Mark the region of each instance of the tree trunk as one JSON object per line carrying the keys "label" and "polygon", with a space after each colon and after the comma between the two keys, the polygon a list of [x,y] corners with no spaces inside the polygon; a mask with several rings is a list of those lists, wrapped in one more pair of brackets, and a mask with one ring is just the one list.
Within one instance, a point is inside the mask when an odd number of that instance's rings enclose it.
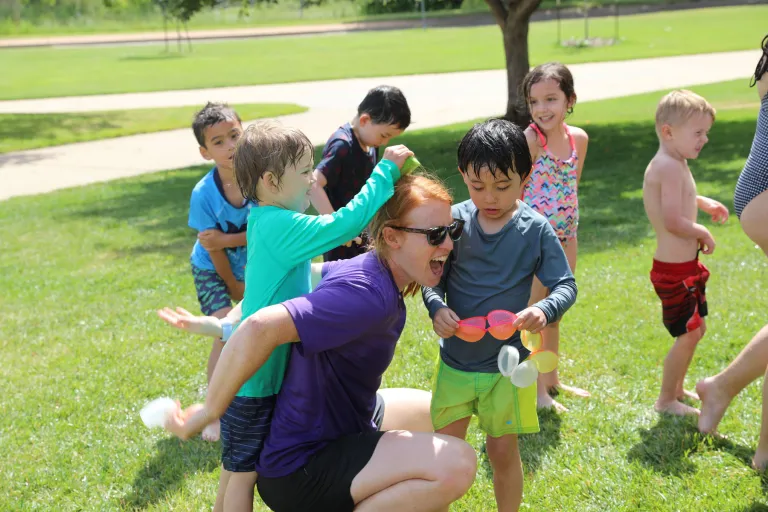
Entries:
{"label": "tree trunk", "polygon": [[21,16],[22,5],[21,4],[21,0],[11,0],[12,13],[11,14],[13,23],[17,26],[20,24]]}
{"label": "tree trunk", "polygon": [[505,118],[522,127],[527,126],[529,118],[527,105],[519,95],[519,88],[530,67],[529,61],[528,40],[529,20],[528,16],[523,17],[517,16],[515,12],[510,12],[503,30],[503,37],[507,71],[508,91],[507,105]]}

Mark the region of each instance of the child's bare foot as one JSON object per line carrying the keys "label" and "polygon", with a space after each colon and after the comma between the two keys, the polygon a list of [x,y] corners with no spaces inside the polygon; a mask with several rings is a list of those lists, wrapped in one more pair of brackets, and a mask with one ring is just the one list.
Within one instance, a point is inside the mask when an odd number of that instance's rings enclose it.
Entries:
{"label": "child's bare foot", "polygon": [[550,393],[554,391],[562,391],[579,397],[586,398],[591,396],[590,392],[583,389],[558,383],[557,385],[550,389]]}
{"label": "child's bare foot", "polygon": [[768,450],[759,446],[758,447],[752,461],[752,466],[754,470],[761,471],[765,471],[768,466]]}
{"label": "child's bare foot", "polygon": [[698,428],[701,433],[712,433],[715,431],[730,403],[731,397],[723,390],[717,387],[712,378],[705,378],[697,383],[696,390],[701,399],[701,414],[698,421]]}
{"label": "child's bare foot", "polygon": [[698,409],[691,407],[676,400],[662,402],[657,400],[654,406],[654,408],[657,412],[671,414],[680,416],[693,415],[698,415],[701,413]]}
{"label": "child's bare foot", "polygon": [[220,423],[218,420],[206,426],[202,433],[202,439],[211,442],[215,442],[219,440],[220,436]]}
{"label": "child's bare foot", "polygon": [[555,400],[547,394],[543,394],[537,397],[537,408],[541,409],[554,408],[556,412],[561,413],[568,412],[567,408]]}
{"label": "child's bare foot", "polygon": [[695,392],[683,389],[682,389],[678,391],[677,395],[677,399],[680,400],[687,398],[695,400],[700,400],[700,399],[699,395]]}

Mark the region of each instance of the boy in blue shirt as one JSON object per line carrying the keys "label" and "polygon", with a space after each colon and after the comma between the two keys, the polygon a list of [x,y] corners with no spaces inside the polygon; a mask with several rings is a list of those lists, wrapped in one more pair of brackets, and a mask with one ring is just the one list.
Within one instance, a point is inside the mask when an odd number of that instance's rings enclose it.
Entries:
{"label": "boy in blue shirt", "polygon": [[[207,160],[212,160],[216,165],[197,184],[191,194],[188,225],[198,231],[198,238],[191,252],[190,260],[194,282],[202,314],[223,319],[232,307],[232,301],[242,300],[244,292],[244,277],[246,258],[246,230],[249,211],[256,204],[245,199],[235,183],[233,160],[235,146],[243,132],[241,121],[237,113],[226,104],[209,103],[195,115],[192,128],[199,145],[200,154]],[[214,340],[207,365],[207,376],[209,382],[222,348],[221,340]],[[219,422],[215,422],[202,432],[203,440],[216,441],[219,437]]]}
{"label": "boy in blue shirt", "polygon": [[[399,136],[410,124],[411,113],[404,95],[398,88],[391,86],[380,86],[370,90],[358,107],[358,113],[353,119],[336,130],[327,141],[323,150],[322,159],[317,165],[313,173],[315,182],[310,195],[312,204],[319,214],[330,214],[346,205],[361,189],[364,183],[370,176],[378,160],[378,147],[387,145],[390,139]],[[367,251],[367,236],[363,233],[353,240],[332,249],[323,255],[326,262],[342,259],[349,259]]]}
{"label": "boy in blue shirt", "polygon": [[[507,340],[498,340],[487,333],[474,344],[455,336],[461,319],[487,315],[494,310],[507,310],[518,314],[515,329],[538,332],[548,324],[557,321],[576,300],[577,288],[563,249],[549,221],[520,200],[522,188],[531,171],[532,163],[524,132],[507,120],[493,119],[474,126],[463,138],[458,149],[458,166],[471,200],[452,206],[453,217],[465,221],[464,230],[444,267],[440,284],[433,288],[422,288],[423,297],[436,333],[440,336],[440,361],[432,395],[431,412],[435,432],[464,439],[473,413],[478,416],[480,428],[486,433],[486,449],[493,470],[494,488],[498,510],[503,512],[518,511],[522,499],[523,473],[517,438],[518,434],[539,432],[536,406],[536,384],[520,389],[498,371],[498,354],[506,344],[519,350],[521,363],[530,353],[522,346],[519,331]],[[552,292],[545,298],[528,308],[534,274]]]}

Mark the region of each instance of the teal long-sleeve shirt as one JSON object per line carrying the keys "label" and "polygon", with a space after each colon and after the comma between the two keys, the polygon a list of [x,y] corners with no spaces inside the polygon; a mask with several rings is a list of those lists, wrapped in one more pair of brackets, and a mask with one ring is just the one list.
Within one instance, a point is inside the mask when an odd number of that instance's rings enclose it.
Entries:
{"label": "teal long-sleeve shirt", "polygon": [[[359,193],[344,207],[329,215],[309,215],[273,206],[265,206],[252,209],[248,218],[247,235],[247,261],[245,271],[245,291],[243,303],[243,319],[262,308],[296,298],[311,291],[311,259],[349,241],[363,231],[378,210],[394,194],[394,184],[400,177],[400,171],[396,164],[388,160],[381,160]],[[277,394],[281,387],[290,352],[290,343],[277,348],[263,366],[242,387],[236,396],[265,397]]]}
{"label": "teal long-sleeve shirt", "polygon": [[[444,269],[440,284],[433,288],[423,287],[421,292],[431,319],[440,308],[449,307],[462,319],[478,316],[486,316],[490,311],[501,309],[518,313],[528,306],[534,274],[551,292],[547,297],[534,305],[544,312],[548,323],[558,320],[576,300],[577,286],[563,249],[552,227],[544,217],[520,201],[512,218],[498,233],[485,234],[477,221],[477,210],[473,202],[469,200],[452,206],[453,217],[465,220],[465,226],[461,239],[457,241]],[[454,336],[440,341],[440,357],[449,366],[460,371],[490,373],[498,372],[498,353],[503,345],[513,345],[520,351],[521,361],[529,355],[516,332],[510,339],[503,341],[495,339],[488,333],[477,343],[466,342]]]}

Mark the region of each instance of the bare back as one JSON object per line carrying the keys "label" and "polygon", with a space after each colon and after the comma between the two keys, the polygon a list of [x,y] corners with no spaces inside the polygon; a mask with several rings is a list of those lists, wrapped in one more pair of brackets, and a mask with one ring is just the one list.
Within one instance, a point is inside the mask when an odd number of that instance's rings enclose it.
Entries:
{"label": "bare back", "polygon": [[674,234],[681,218],[696,223],[698,209],[696,184],[685,160],[677,160],[660,150],[649,164],[645,172],[643,188],[643,198],[646,214],[656,234],[657,244],[655,259],[665,262],[684,262],[693,260],[697,256],[698,240],[694,237]]}

